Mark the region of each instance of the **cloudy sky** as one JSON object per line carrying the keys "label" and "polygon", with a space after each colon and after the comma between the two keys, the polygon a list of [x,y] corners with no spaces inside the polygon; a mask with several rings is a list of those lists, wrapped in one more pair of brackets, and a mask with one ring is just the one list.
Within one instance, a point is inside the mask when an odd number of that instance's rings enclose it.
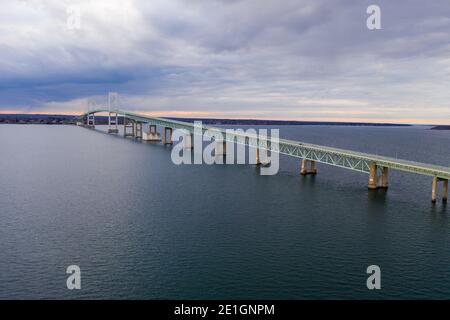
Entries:
{"label": "cloudy sky", "polygon": [[[183,0],[0,0],[0,112],[55,113],[76,113],[87,110],[87,99],[95,99],[101,105],[109,91],[119,92],[120,108],[162,116],[175,116],[391,122],[422,123],[450,123],[450,0],[397,0]],[[369,30],[366,25],[367,7],[376,3],[381,9],[381,30]],[[79,28],[76,22],[77,9],[80,13]]]}

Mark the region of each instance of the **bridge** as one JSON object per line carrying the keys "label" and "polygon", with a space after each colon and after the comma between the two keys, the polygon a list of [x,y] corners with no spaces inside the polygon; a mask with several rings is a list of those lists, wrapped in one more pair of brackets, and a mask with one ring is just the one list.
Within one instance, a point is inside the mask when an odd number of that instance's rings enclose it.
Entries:
{"label": "bridge", "polygon": [[[208,126],[202,126],[202,134],[208,134],[206,131],[220,133],[224,136],[222,151],[226,150],[226,143],[237,143],[256,149],[256,163],[261,164],[259,157],[259,150],[265,150],[301,159],[300,174],[304,175],[317,173],[316,162],[365,173],[369,175],[368,184],[368,189],[388,188],[388,175],[389,169],[415,173],[432,177],[432,190],[431,199],[434,204],[437,198],[438,183],[443,183],[442,201],[446,203],[448,196],[448,181],[450,177],[450,168],[442,166],[411,161],[319,145],[284,139],[279,139],[279,143],[274,143],[269,139],[264,139],[238,133],[229,134],[225,129]],[[112,110],[100,108],[86,112],[79,117],[79,125],[95,129],[95,113],[108,113],[109,133],[118,134],[119,117],[123,118],[123,133],[125,137],[130,136],[137,139],[142,139],[145,135],[145,140],[161,141],[159,134],[156,130],[157,126],[164,128],[164,144],[172,144],[172,133],[174,129],[184,129],[190,136],[189,140],[192,145],[192,138],[196,128],[195,124],[163,118],[142,115],[117,109]],[[149,133],[143,132],[143,123],[150,124],[150,129]],[[215,147],[216,154],[218,154],[219,147]]]}

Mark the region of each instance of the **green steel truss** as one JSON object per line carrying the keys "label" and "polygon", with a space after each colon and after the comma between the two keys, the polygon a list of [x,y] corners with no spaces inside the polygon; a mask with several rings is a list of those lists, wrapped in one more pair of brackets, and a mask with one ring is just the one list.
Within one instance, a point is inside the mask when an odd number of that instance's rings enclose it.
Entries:
{"label": "green steel truss", "polygon": [[[399,159],[354,151],[324,146],[283,139],[279,139],[279,143],[272,143],[269,138],[253,136],[250,134],[240,134],[236,133],[226,135],[226,129],[202,125],[203,134],[210,135],[214,133],[221,133],[226,141],[245,145],[251,147],[256,147],[286,155],[314,161],[365,173],[369,173],[369,168],[371,164],[376,164],[379,168],[386,167],[403,171],[436,177],[443,179],[450,179],[450,168],[442,166]],[[194,133],[195,124],[191,123],[162,118],[146,116],[120,110],[112,110],[136,122],[143,122],[173,129],[183,129],[190,133]],[[89,114],[93,114],[103,112],[109,112],[109,110],[103,109],[97,109],[81,115],[80,119],[86,118]]]}

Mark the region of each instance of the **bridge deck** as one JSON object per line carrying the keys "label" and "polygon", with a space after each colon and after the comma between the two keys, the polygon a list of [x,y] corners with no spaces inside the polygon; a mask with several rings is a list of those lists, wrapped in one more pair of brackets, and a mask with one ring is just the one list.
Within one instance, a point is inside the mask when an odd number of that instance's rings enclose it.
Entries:
{"label": "bridge deck", "polygon": [[[203,126],[203,131],[210,130],[222,133],[227,140],[237,143],[242,143],[249,146],[265,149],[282,154],[315,161],[362,172],[369,173],[371,164],[375,164],[379,167],[384,167],[431,176],[443,179],[450,179],[450,168],[442,166],[394,158],[349,150],[319,145],[284,139],[279,139],[279,143],[273,145],[269,142],[257,141],[248,135],[234,134],[226,138],[226,133],[225,129],[208,126]],[[120,110],[113,110],[116,112],[128,118],[139,121],[177,129],[184,129],[190,132],[194,131],[195,125],[191,123],[162,118],[146,116]],[[110,111],[103,109],[98,109],[82,115],[81,117],[85,117],[90,114]]]}

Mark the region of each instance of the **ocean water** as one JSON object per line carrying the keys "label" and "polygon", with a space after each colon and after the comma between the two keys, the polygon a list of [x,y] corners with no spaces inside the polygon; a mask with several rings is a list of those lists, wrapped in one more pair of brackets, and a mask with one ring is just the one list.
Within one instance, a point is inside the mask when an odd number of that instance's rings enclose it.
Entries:
{"label": "ocean water", "polygon": [[[102,299],[347,299],[450,298],[450,209],[440,202],[431,205],[431,178],[414,174],[391,171],[389,190],[367,191],[367,174],[318,164],[317,176],[299,176],[299,159],[282,157],[279,175],[262,177],[254,165],[174,165],[170,159],[171,147],[153,143],[147,143],[73,126],[0,125],[0,299]],[[286,126],[280,128],[281,136],[286,138],[450,166],[450,131],[434,131],[424,127],[362,127]],[[375,264],[381,267],[381,290],[368,290],[366,267]],[[66,268],[75,264],[81,267],[81,290],[68,290]]]}

